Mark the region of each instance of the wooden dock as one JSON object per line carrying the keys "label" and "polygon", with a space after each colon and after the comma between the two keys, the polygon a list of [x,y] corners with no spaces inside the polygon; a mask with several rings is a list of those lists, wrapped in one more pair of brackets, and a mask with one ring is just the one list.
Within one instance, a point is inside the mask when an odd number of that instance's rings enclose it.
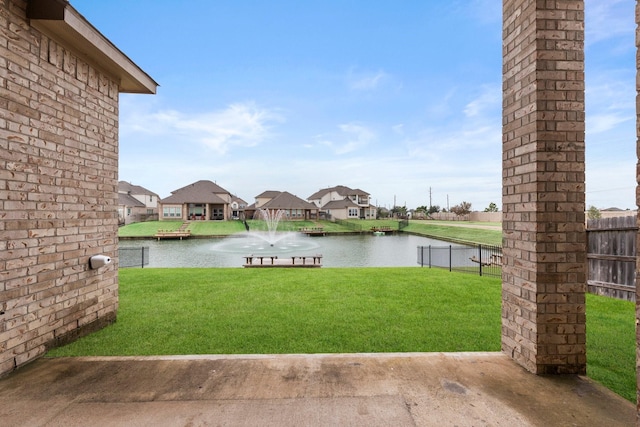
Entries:
{"label": "wooden dock", "polygon": [[166,239],[179,239],[181,240],[185,238],[189,238],[191,236],[191,232],[188,230],[159,230],[154,236],[157,240]]}
{"label": "wooden dock", "polygon": [[324,231],[323,227],[302,227],[298,229],[298,231],[305,234],[309,236],[322,236],[326,235],[326,232]]}
{"label": "wooden dock", "polygon": [[245,257],[245,262],[242,267],[249,268],[318,268],[322,267],[321,260],[323,255],[301,256],[293,256],[280,258],[277,256],[258,256],[250,255]]}

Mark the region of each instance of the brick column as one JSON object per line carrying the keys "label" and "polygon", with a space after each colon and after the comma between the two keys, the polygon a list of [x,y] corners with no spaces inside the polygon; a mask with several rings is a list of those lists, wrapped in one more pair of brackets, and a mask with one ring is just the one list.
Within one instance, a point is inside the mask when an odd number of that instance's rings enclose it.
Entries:
{"label": "brick column", "polygon": [[539,374],[586,373],[585,314],[586,268],[584,118],[584,0],[535,1],[531,0],[503,0],[503,249],[504,253],[502,319],[502,350],[531,372]]}

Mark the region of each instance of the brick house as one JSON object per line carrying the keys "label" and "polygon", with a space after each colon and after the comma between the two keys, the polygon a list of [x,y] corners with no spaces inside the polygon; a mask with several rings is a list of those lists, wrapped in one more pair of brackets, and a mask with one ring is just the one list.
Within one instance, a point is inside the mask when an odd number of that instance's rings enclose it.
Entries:
{"label": "brick house", "polygon": [[160,209],[159,220],[226,220],[232,218],[235,212],[238,212],[243,202],[242,200],[234,196],[228,191],[209,180],[201,180],[171,192],[172,194],[160,201]]}
{"label": "brick house", "polygon": [[271,191],[266,191],[255,197],[257,202],[246,208],[247,218],[252,218],[256,211],[260,209],[266,209],[274,211],[283,210],[285,218],[289,220],[303,220],[316,219],[318,216],[318,209],[315,205],[304,200],[290,193],[289,192]]}
{"label": "brick house", "polygon": [[[119,92],[155,94],[157,84],[78,13],[66,0],[0,0],[0,25],[3,36],[0,42],[0,202],[0,376],[44,354],[47,349],[77,338],[115,321],[118,304],[117,204],[118,200],[118,128]],[[112,258],[112,264],[91,270],[89,258],[99,253]]]}
{"label": "brick house", "polygon": [[138,222],[158,219],[158,206],[159,196],[155,193],[141,186],[131,184],[125,181],[119,181],[118,186],[118,218],[120,224],[129,224],[134,222]]}
{"label": "brick house", "polygon": [[344,219],[376,219],[376,207],[370,204],[370,194],[360,189],[354,189],[344,186],[336,186],[319,190],[306,199],[320,209],[321,214],[329,218]]}

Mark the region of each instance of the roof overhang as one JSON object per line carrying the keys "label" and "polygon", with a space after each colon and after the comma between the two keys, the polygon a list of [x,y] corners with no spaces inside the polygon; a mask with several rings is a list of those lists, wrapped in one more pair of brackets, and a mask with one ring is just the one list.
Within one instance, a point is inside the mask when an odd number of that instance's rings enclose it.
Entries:
{"label": "roof overhang", "polygon": [[80,57],[116,79],[119,83],[119,92],[130,93],[155,94],[158,84],[95,28],[65,0],[29,0],[27,14],[32,26],[69,49]]}

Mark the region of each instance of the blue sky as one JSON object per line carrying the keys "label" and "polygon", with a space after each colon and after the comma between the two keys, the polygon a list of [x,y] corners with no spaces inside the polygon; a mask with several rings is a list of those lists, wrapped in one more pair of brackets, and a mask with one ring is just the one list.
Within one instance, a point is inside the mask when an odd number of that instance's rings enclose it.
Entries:
{"label": "blue sky", "polygon": [[[479,211],[494,203],[501,207],[501,89],[502,79],[501,0],[407,0],[400,2],[372,0],[233,0],[177,2],[173,0],[71,0],[71,4],[119,48],[160,84],[157,95],[121,95],[120,122],[120,178],[167,197],[174,190],[201,179],[211,180],[250,203],[264,190],[288,191],[304,199],[320,189],[341,184],[369,192],[377,205],[414,207],[431,204],[446,208],[466,201]],[[586,0],[587,206],[635,208],[635,93],[634,0]]]}

